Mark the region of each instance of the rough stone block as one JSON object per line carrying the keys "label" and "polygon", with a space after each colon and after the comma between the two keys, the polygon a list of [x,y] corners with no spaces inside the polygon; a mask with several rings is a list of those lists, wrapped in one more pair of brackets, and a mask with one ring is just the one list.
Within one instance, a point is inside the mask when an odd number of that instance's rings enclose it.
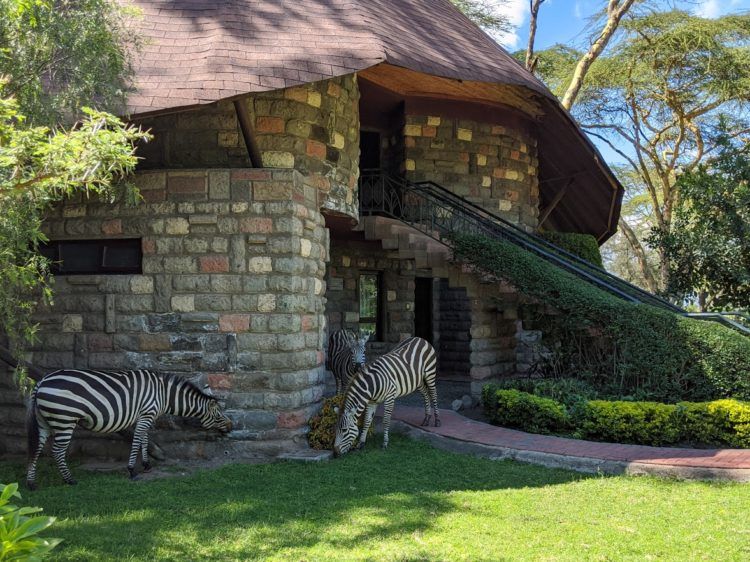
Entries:
{"label": "rough stone block", "polygon": [[190,229],[190,225],[188,220],[184,218],[179,217],[175,218],[167,218],[164,224],[165,229],[165,233],[171,235],[182,235],[189,234]]}
{"label": "rough stone block", "polygon": [[253,191],[253,197],[255,201],[287,200],[291,199],[293,190],[293,186],[290,182],[282,181],[270,181],[268,182],[261,182],[254,184]]}
{"label": "rough stone block", "polygon": [[191,312],[195,310],[195,295],[178,295],[171,298],[171,309],[175,312]]}
{"label": "rough stone block", "polygon": [[63,316],[62,323],[62,332],[81,332],[83,329],[83,316],[79,314],[67,314]]}
{"label": "rough stone block", "polygon": [[256,117],[255,128],[256,133],[284,133],[285,124],[283,119],[279,117],[263,116]]}
{"label": "rough stone block", "polygon": [[202,256],[198,258],[199,266],[200,271],[204,273],[220,273],[229,271],[229,258],[225,255],[212,255],[208,256]]}
{"label": "rough stone block", "polygon": [[230,332],[235,333],[248,331],[250,327],[250,322],[251,316],[248,314],[221,314],[219,317],[219,330],[226,333]]}
{"label": "rough stone block", "polygon": [[259,257],[253,257],[248,260],[248,271],[251,273],[267,273],[273,271],[272,258],[265,256]]}

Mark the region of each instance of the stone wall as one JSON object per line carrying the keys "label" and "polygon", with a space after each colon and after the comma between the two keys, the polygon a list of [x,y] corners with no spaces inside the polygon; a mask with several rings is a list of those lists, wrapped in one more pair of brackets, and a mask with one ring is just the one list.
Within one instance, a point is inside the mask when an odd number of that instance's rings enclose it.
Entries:
{"label": "stone wall", "polygon": [[56,277],[54,306],[38,311],[39,341],[31,350],[29,361],[43,368],[148,368],[180,374],[208,383],[225,403],[236,429],[229,440],[206,444],[203,431],[181,431],[156,434],[157,442],[171,444],[174,454],[199,455],[220,449],[237,456],[262,451],[266,440],[271,451],[303,444],[306,422],[319,405],[325,384],[322,353],[325,328],[324,304],[328,233],[318,207],[318,194],[296,170],[218,169],[140,172],[135,179],[147,201],[137,206],[71,203],[51,214],[45,228],[51,239],[109,238],[141,237],[143,254],[143,275],[85,275]]}
{"label": "stone wall", "polygon": [[469,376],[471,368],[471,325],[472,317],[471,304],[464,288],[459,287],[451,288],[447,279],[440,279],[439,307],[440,345],[438,350],[440,374],[444,376]]}
{"label": "stone wall", "polygon": [[414,333],[414,307],[415,269],[413,260],[389,257],[387,251],[372,243],[335,240],[331,241],[331,260],[327,273],[326,314],[330,333],[341,328],[359,332],[359,306],[357,284],[361,272],[382,272],[385,306],[385,331],[381,342],[372,341],[368,348],[371,358],[388,350],[395,344]]}
{"label": "stone wall", "polygon": [[404,161],[403,168],[408,178],[417,181],[431,180],[514,223],[534,229],[537,225],[539,194],[537,173],[536,140],[527,135],[504,126],[436,116],[406,115],[404,129]]}
{"label": "stone wall", "polygon": [[[355,74],[302,86],[254,94],[242,99],[252,118],[256,142],[261,152],[264,167],[294,169],[301,173],[305,182],[321,193],[321,208],[358,218],[356,187],[359,170],[359,94]],[[232,101],[222,101],[197,110],[143,119],[137,122],[154,133],[155,139],[138,150],[144,160],[140,166],[145,169],[181,168],[250,167],[250,162]]]}

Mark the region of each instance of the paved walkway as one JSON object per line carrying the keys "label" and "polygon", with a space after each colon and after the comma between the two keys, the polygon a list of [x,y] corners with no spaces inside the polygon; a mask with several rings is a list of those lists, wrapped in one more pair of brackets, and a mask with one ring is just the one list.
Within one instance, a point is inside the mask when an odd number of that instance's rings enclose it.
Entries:
{"label": "paved walkway", "polygon": [[420,407],[397,406],[394,412],[394,420],[402,422],[401,427],[413,436],[427,439],[436,445],[451,450],[476,453],[493,458],[510,458],[532,463],[589,472],[641,474],[646,473],[700,479],[726,479],[750,482],[750,449],[690,449],[603,443],[532,434],[494,426],[467,418],[450,410],[440,410],[442,427],[420,427],[425,412]]}

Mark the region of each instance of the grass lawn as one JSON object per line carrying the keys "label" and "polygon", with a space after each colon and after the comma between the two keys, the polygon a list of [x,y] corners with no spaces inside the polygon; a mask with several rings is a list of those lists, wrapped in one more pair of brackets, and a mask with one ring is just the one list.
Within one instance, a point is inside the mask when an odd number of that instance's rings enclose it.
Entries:
{"label": "grass lawn", "polygon": [[[498,462],[444,452],[395,435],[387,452],[370,443],[366,451],[321,464],[281,463],[266,465],[233,465],[188,476],[132,483],[124,475],[105,475],[73,470],[80,481],[77,487],[63,486],[48,457],[44,459],[37,493],[24,492],[24,504],[44,507],[46,512],[59,518],[49,535],[65,539],[53,558],[61,560],[330,560],[444,560],[493,561],[505,559],[552,560],[750,560],[750,485],[685,482],[648,478],[591,476],[511,462]],[[21,466],[0,462],[0,482],[18,481],[24,474]]]}

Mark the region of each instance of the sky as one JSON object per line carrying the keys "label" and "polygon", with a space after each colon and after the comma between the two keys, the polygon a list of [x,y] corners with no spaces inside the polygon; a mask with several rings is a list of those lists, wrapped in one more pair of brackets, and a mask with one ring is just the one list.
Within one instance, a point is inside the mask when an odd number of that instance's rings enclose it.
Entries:
{"label": "sky", "polygon": [[[558,43],[570,44],[580,47],[588,47],[586,39],[588,31],[586,29],[587,19],[594,11],[604,6],[604,0],[546,0],[541,6],[538,17],[538,26],[535,46],[535,50],[541,50]],[[489,0],[497,4],[498,10],[504,13],[515,27],[515,32],[496,37],[497,41],[510,52],[526,48],[528,37],[529,13],[529,0]],[[750,11],[750,0],[676,0],[677,7],[693,12],[700,16],[712,18],[739,11]],[[623,159],[604,143],[593,139],[605,160],[611,164],[621,163]]]}

